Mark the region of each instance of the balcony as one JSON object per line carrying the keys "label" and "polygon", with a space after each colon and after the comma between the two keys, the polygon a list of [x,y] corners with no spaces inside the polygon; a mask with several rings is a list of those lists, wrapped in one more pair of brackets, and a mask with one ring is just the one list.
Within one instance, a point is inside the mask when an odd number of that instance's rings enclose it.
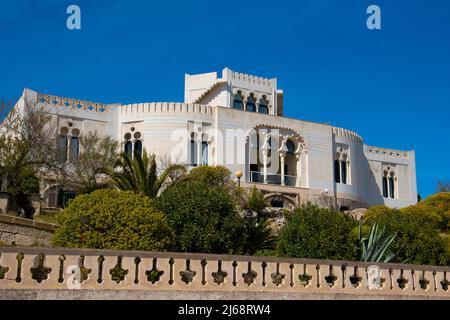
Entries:
{"label": "balcony", "polygon": [[[294,176],[286,175],[285,174],[283,178],[281,174],[277,174],[267,173],[267,179],[266,183],[269,184],[276,185],[280,185],[294,187],[301,187],[301,181],[299,176]],[[257,183],[264,183],[264,172],[252,171],[250,173],[250,182]]]}

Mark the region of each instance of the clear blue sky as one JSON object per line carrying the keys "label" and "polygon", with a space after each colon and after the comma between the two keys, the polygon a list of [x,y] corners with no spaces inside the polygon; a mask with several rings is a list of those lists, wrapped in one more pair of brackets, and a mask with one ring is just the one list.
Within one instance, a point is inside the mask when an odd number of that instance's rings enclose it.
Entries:
{"label": "clear blue sky", "polygon": [[[363,136],[366,144],[416,151],[419,194],[423,196],[433,193],[438,179],[450,181],[450,2],[445,0],[383,0],[233,1],[188,0],[184,1],[83,1],[40,1],[2,0],[0,14],[0,99],[16,99],[25,87],[46,93],[108,103],[116,102],[183,101],[184,73],[219,71],[226,66],[234,70],[267,77],[277,77],[281,88],[285,90],[285,112],[287,116],[319,122],[326,122],[354,130]],[[66,27],[66,7],[71,4],[80,5],[82,14],[82,30],[70,32]],[[382,12],[382,30],[369,31],[366,27],[366,8],[371,4],[380,5]]]}

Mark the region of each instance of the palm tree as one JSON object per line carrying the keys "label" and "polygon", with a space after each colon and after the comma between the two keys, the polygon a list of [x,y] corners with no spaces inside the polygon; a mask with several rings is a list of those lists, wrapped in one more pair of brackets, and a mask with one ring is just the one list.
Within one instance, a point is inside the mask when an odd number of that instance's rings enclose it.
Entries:
{"label": "palm tree", "polygon": [[251,219],[245,222],[245,227],[246,241],[243,249],[243,253],[248,255],[252,255],[261,250],[270,250],[274,249],[276,242],[276,238],[273,234],[272,230],[267,220],[263,220],[257,221],[257,219]]}
{"label": "palm tree", "polygon": [[137,152],[134,153],[134,157],[132,158],[126,153],[121,153],[116,161],[113,169],[103,168],[99,170],[99,173],[103,173],[112,179],[114,183],[120,190],[127,191],[131,191],[143,194],[151,198],[157,197],[161,189],[169,183],[178,180],[186,172],[186,168],[182,165],[174,164],[168,165],[159,175],[156,162],[156,158],[154,154],[148,155],[144,148],[142,155]]}

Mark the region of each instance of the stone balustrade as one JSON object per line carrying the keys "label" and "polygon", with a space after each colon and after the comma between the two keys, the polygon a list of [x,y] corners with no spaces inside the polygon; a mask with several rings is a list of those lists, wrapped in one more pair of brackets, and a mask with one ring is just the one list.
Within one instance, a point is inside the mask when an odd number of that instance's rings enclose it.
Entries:
{"label": "stone balustrade", "polygon": [[[206,294],[210,292],[229,292],[238,291],[249,296],[256,292],[270,293],[270,299],[316,296],[347,296],[357,299],[359,295],[371,298],[439,298],[450,299],[448,287],[450,280],[450,267],[366,263],[354,261],[339,261],[224,255],[127,251],[90,250],[59,248],[31,248],[5,247],[0,249],[0,290],[18,293],[21,289],[63,291],[68,289],[95,290],[124,290],[134,292],[145,290],[154,292],[183,291]],[[379,269],[378,278],[373,276],[372,271]],[[380,286],[376,286],[377,280]]]}

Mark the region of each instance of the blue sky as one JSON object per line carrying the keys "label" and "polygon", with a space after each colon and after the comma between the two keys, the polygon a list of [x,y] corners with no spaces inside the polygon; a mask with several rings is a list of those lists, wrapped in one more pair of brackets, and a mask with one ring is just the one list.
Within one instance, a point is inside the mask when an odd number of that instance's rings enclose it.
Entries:
{"label": "blue sky", "polygon": [[[95,1],[40,1],[2,0],[0,14],[0,99],[16,99],[25,87],[46,93],[107,103],[120,102],[126,103],[150,101],[183,101],[184,73],[219,71],[226,66],[236,71],[268,77],[277,77],[279,85],[285,91],[285,112],[287,116],[336,125],[354,130],[362,136],[367,144],[407,150],[416,149],[418,187],[420,195],[425,196],[434,192],[438,179],[450,182],[450,2],[443,0],[405,0],[387,1],[381,0],[233,1],[210,1],[202,0],[168,1],[99,0]],[[71,4],[80,5],[82,15],[82,30],[70,31],[66,28],[66,7]],[[382,30],[367,30],[366,25],[366,8],[371,4],[379,5],[382,13]]]}

